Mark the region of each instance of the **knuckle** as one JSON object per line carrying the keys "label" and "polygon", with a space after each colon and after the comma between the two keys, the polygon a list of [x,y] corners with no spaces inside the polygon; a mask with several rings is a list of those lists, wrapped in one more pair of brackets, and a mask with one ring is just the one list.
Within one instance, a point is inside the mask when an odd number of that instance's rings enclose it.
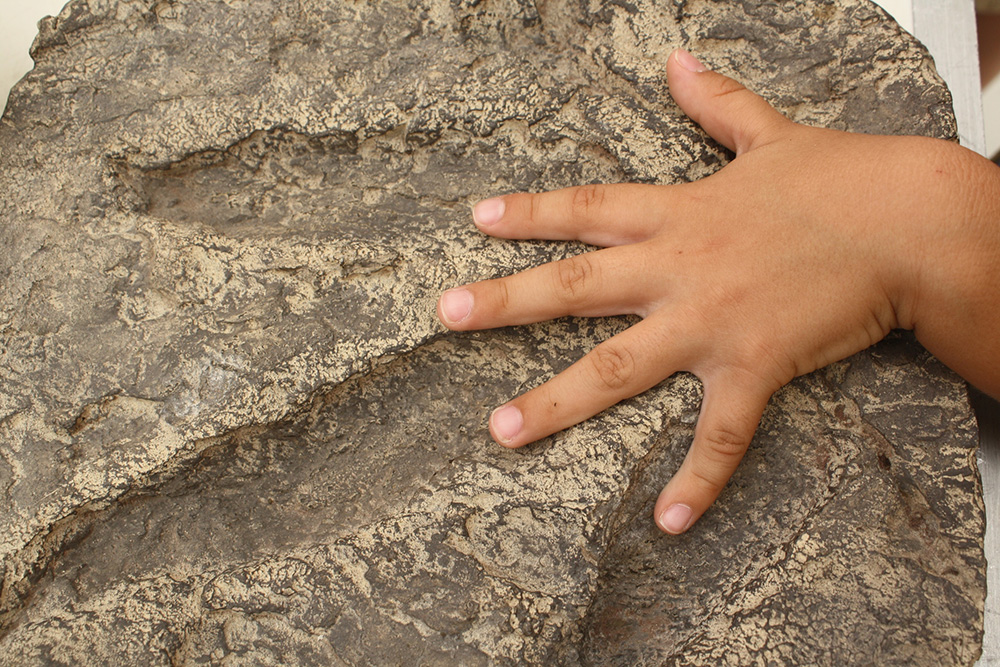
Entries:
{"label": "knuckle", "polygon": [[720,82],[718,89],[715,94],[716,99],[720,99],[745,92],[749,92],[743,85],[736,81],[728,78],[726,78]]}
{"label": "knuckle", "polygon": [[712,474],[707,471],[696,468],[692,468],[688,472],[690,479],[694,481],[702,493],[710,494],[713,498],[717,496],[725,485],[727,478],[720,479],[717,474]]}
{"label": "knuckle", "polygon": [[578,303],[586,297],[590,290],[595,277],[596,267],[590,257],[585,254],[555,262],[555,273],[557,293],[564,302],[570,304]]}
{"label": "knuckle", "polygon": [[590,184],[576,187],[573,192],[571,208],[574,217],[586,219],[593,216],[595,212],[599,210],[603,207],[607,192],[606,187],[598,184]]}
{"label": "knuckle", "polygon": [[735,430],[720,425],[709,430],[704,436],[703,441],[705,455],[714,462],[726,464],[733,464],[741,459],[749,446],[750,438]]}
{"label": "knuckle", "polygon": [[526,206],[525,206],[527,221],[529,224],[533,225],[539,221],[539,215],[541,203],[541,199],[538,194],[530,193],[526,193],[523,195],[526,199]]}
{"label": "knuckle", "polygon": [[598,385],[605,390],[617,391],[627,387],[635,376],[635,361],[631,353],[624,349],[606,343],[595,348],[591,356],[593,368]]}
{"label": "knuckle", "polygon": [[501,312],[505,312],[509,311],[511,298],[509,286],[505,280],[500,280],[496,283],[495,296],[495,301],[497,309]]}

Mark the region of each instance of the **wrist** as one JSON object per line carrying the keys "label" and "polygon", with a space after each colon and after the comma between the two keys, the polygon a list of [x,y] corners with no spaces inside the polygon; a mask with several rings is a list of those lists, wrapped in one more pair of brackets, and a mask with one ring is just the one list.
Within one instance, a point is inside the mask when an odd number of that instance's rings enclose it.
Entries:
{"label": "wrist", "polygon": [[926,168],[922,169],[925,207],[916,221],[917,233],[909,270],[912,277],[901,292],[901,314],[926,348],[969,381],[995,395],[1000,389],[1000,168],[973,152],[955,145],[939,142]]}

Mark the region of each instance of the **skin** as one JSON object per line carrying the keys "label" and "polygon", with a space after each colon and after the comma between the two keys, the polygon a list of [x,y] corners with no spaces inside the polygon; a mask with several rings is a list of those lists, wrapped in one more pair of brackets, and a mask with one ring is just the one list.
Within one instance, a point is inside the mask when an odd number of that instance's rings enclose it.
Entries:
{"label": "skin", "polygon": [[575,239],[603,248],[513,275],[454,288],[441,296],[437,315],[448,328],[464,331],[530,323],[566,316],[639,315],[642,321],[601,344],[561,374],[493,411],[490,432],[500,445],[517,448],[575,424],[684,370],[697,375],[705,389],[694,440],[683,464],[658,497],[653,518],[664,532],[684,533],[713,503],[745,454],[771,394],[792,379],[867,348],[895,328],[911,329],[933,354],[990,395],[1000,394],[1000,169],[971,152],[948,142],[925,138],[860,135],[796,125],[732,79],[710,71],[686,52],[678,49],[666,62],[671,94],[683,111],[738,156],[718,173],[695,183],[667,186],[629,184],[585,186],[537,194],[511,194],[478,203],[472,216],[482,232],[508,239]]}

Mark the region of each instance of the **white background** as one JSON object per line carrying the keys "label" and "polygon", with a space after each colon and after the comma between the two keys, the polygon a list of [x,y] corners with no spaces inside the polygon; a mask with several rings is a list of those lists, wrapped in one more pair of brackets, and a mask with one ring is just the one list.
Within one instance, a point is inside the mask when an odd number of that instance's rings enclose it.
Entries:
{"label": "white background", "polygon": [[57,15],[67,0],[34,0],[27,2],[20,0],[0,0],[0,107],[5,106],[9,89],[27,72],[32,68],[33,64],[28,54],[28,50],[37,32],[37,22],[45,15]]}

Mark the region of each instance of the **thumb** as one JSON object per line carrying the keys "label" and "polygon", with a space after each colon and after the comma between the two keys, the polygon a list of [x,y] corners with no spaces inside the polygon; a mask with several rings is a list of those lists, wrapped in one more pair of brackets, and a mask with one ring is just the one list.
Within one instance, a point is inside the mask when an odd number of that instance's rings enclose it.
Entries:
{"label": "thumb", "polygon": [[750,444],[770,395],[768,391],[759,387],[749,388],[726,380],[707,385],[693,443],[679,470],[662,491],[655,505],[654,514],[657,525],[667,533],[676,534],[683,533],[694,524],[716,499],[738,466]]}
{"label": "thumb", "polygon": [[682,110],[696,122],[712,137],[738,155],[775,139],[791,122],[777,111],[766,101],[729,77],[713,72],[683,49],[677,49],[669,57],[666,66],[671,95]]}

